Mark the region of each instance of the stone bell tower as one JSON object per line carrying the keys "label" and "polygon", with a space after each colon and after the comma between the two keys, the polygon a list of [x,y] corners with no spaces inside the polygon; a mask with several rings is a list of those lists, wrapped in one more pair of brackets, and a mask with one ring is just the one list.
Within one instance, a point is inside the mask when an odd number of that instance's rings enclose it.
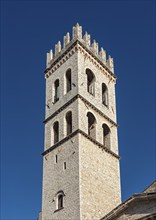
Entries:
{"label": "stone bell tower", "polygon": [[109,56],[106,59],[106,52],[102,47],[99,53],[98,44],[95,40],[91,43],[90,35],[86,32],[82,37],[82,27],[77,24],[73,27],[72,36],[68,33],[64,37],[63,47],[60,41],[55,45],[55,52],[50,51],[47,55],[47,60],[45,73],[46,85],[46,103],[45,126],[45,142],[43,156],[43,182],[42,205],[42,220],[50,220],[55,219],[62,220],[99,219],[105,215],[114,208],[121,202],[120,193],[120,178],[118,148],[116,113],[115,88],[116,77],[114,71],[113,59]]}

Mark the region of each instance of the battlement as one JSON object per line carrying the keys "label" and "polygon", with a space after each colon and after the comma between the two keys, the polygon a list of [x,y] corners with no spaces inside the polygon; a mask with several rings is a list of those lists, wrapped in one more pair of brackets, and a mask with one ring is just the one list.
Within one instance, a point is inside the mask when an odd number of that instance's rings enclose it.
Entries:
{"label": "battlement", "polygon": [[106,51],[101,47],[100,51],[99,52],[99,47],[97,42],[94,39],[91,45],[91,38],[90,36],[86,31],[83,37],[82,32],[82,25],[81,27],[78,23],[73,27],[72,32],[72,39],[70,38],[70,34],[68,31],[67,34],[64,36],[63,41],[63,46],[62,46],[60,41],[59,40],[57,44],[55,44],[55,51],[53,54],[52,48],[48,54],[47,52],[46,64],[46,68],[49,68],[54,59],[57,57],[66,50],[69,44],[73,44],[71,43],[76,41],[77,39],[82,43],[99,59],[114,73],[114,65],[113,58],[109,55],[107,59],[106,55]]}

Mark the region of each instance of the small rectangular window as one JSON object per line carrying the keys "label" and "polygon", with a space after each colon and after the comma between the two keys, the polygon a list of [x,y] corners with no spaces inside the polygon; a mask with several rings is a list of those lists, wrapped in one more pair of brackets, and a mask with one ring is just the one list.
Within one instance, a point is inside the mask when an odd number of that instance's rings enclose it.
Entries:
{"label": "small rectangular window", "polygon": [[66,162],[64,162],[64,170],[66,170]]}

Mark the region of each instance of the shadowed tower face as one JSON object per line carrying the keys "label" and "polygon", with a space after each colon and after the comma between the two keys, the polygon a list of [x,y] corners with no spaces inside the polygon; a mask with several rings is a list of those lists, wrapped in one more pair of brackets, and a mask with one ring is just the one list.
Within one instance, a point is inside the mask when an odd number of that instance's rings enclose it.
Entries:
{"label": "shadowed tower face", "polygon": [[104,49],[98,50],[98,44],[95,40],[91,45],[90,35],[87,32],[82,36],[82,28],[78,23],[73,28],[71,39],[68,32],[64,37],[63,48],[59,41],[55,46],[54,56],[52,50],[47,54],[47,58],[45,74],[46,84],[46,101],[45,124],[45,139],[43,157],[43,181],[42,204],[42,220],[60,219],[71,219],[75,220],[84,219],[99,219],[105,215],[114,208],[121,202],[120,195],[120,179],[117,132],[116,113],[115,88],[116,77],[114,71],[113,59],[109,56],[106,59],[106,53]]}

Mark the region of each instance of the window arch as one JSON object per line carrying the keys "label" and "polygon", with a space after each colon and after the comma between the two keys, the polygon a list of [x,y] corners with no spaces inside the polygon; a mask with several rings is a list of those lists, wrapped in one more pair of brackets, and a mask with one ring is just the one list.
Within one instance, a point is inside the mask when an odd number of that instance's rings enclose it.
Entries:
{"label": "window arch", "polygon": [[72,132],[72,112],[70,111],[66,113],[66,131],[67,135],[71,134]]}
{"label": "window arch", "polygon": [[96,120],[94,115],[90,112],[87,113],[88,121],[88,135],[93,138],[96,139]]}
{"label": "window arch", "polygon": [[72,88],[71,74],[71,69],[68,69],[66,72],[66,92],[68,93]]}
{"label": "window arch", "polygon": [[110,128],[105,124],[102,125],[103,129],[103,145],[109,149],[112,147],[109,145],[111,145],[110,134]]}
{"label": "window arch", "polygon": [[55,199],[56,197],[56,211],[63,208],[64,206],[64,197],[65,195],[63,191],[59,191],[56,195]]}
{"label": "window arch", "polygon": [[57,120],[53,125],[53,134],[54,140],[54,144],[58,142],[59,140],[59,123]]}
{"label": "window arch", "polygon": [[55,79],[54,86],[54,102],[57,102],[59,99],[59,79],[57,79],[56,81]]}
{"label": "window arch", "polygon": [[108,89],[105,83],[102,83],[102,104],[108,107]]}
{"label": "window arch", "polygon": [[58,196],[58,209],[63,208],[63,195],[61,194],[59,195]]}
{"label": "window arch", "polygon": [[87,79],[87,90],[90,94],[94,96],[95,94],[95,76],[91,70],[90,69],[86,69]]}

